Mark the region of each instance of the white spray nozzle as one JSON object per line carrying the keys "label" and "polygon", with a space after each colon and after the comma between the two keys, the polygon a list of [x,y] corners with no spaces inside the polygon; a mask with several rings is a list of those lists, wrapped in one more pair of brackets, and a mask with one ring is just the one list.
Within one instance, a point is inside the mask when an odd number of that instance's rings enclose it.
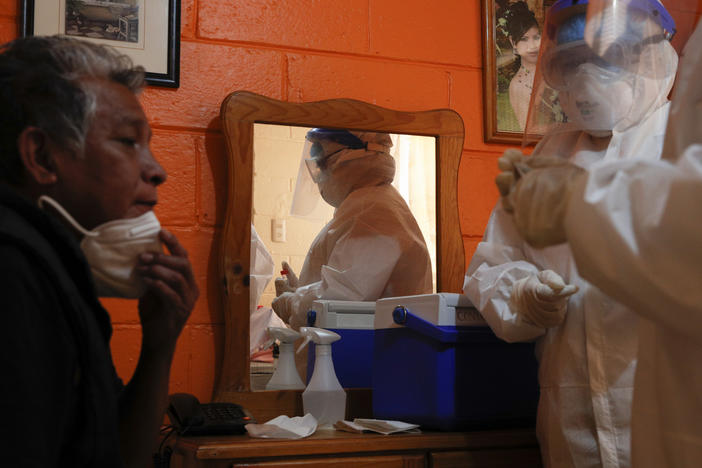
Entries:
{"label": "white spray nozzle", "polygon": [[274,340],[276,339],[283,343],[293,343],[302,336],[300,333],[290,328],[282,327],[268,327],[267,329],[269,337]]}
{"label": "white spray nozzle", "polygon": [[340,339],[340,335],[332,331],[326,329],[314,327],[300,327],[300,333],[305,339],[298,349],[298,354],[311,340],[317,345],[328,345]]}

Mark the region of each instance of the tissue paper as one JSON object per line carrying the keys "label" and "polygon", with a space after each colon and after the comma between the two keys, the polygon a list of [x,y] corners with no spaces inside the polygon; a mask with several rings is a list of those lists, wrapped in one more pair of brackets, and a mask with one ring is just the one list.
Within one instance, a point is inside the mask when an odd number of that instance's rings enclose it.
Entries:
{"label": "tissue paper", "polygon": [[338,430],[360,433],[367,431],[375,432],[387,435],[398,432],[408,432],[412,433],[417,432],[422,432],[418,429],[420,425],[402,422],[400,421],[356,418],[353,422],[349,421],[339,421],[333,425]]}
{"label": "tissue paper", "polygon": [[316,431],[318,423],[315,417],[308,413],[303,417],[295,417],[291,418],[284,415],[279,416],[263,424],[247,424],[245,428],[251,437],[260,438],[270,438],[293,439],[303,438],[312,434]]}

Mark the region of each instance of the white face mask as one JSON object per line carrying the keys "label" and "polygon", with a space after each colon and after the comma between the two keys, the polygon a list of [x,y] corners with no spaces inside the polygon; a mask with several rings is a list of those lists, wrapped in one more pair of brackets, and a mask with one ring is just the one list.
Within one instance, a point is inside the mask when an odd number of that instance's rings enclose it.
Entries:
{"label": "white face mask", "polygon": [[568,89],[559,93],[559,101],[570,122],[579,128],[595,136],[607,136],[628,116],[633,104],[633,89],[631,83],[624,77],[617,79],[621,74],[616,74],[590,63],[586,63],[579,66],[576,72],[568,78]]}
{"label": "white face mask", "polygon": [[38,201],[40,207],[46,202],[56,209],[71,225],[85,236],[79,244],[90,266],[99,297],[140,298],[145,292],[147,288],[135,270],[139,254],[146,252],[161,252],[162,248],[158,235],[162,227],[152,210],[138,217],[114,220],[100,225],[89,231],[85,229],[56,201],[47,196],[41,196]]}

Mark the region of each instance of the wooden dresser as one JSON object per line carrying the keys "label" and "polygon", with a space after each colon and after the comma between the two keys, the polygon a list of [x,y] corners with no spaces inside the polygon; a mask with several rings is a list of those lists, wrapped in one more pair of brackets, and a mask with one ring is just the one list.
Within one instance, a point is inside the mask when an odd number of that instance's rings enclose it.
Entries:
{"label": "wooden dresser", "polygon": [[423,467],[442,468],[447,467],[534,468],[542,466],[538,447],[533,429],[504,429],[499,430],[464,432],[424,432],[420,434],[395,434],[386,436],[377,434],[355,434],[331,430],[319,430],[310,437],[297,440],[250,439],[249,435],[209,437],[181,437],[172,444],[171,468],[298,467],[312,468],[333,467],[379,467],[383,468],[406,467]]}

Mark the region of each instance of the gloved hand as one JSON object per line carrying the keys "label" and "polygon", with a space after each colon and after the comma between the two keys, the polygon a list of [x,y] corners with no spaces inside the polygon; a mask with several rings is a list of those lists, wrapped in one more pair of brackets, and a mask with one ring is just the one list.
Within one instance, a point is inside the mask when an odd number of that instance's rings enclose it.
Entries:
{"label": "gloved hand", "polygon": [[276,313],[285,323],[289,323],[291,315],[293,311],[291,304],[291,300],[294,295],[292,292],[284,292],[281,294],[272,301],[271,306]]}
{"label": "gloved hand", "polygon": [[566,241],[564,221],[569,200],[576,184],[583,182],[587,172],[577,166],[568,163],[537,169],[531,169],[520,178],[507,197],[513,213],[516,227],[521,236],[533,247],[542,248],[561,243]]}
{"label": "gloved hand", "polygon": [[544,270],[517,281],[513,284],[512,293],[510,297],[510,305],[523,321],[544,328],[550,328],[558,325],[563,321],[569,296],[577,292],[578,288],[574,285],[566,285],[561,276],[551,270]]}
{"label": "gloved hand", "polygon": [[495,182],[500,193],[503,207],[507,212],[512,213],[513,209],[510,201],[509,196],[512,191],[514,186],[526,167],[525,161],[526,157],[522,152],[513,148],[506,150],[498,160],[498,168],[502,172],[495,177]]}
{"label": "gloved hand", "polygon": [[511,148],[506,150],[498,160],[498,167],[501,172],[495,179],[496,184],[502,198],[503,209],[511,214],[514,210],[514,205],[511,195],[514,191],[517,184],[529,172],[534,169],[568,165],[569,163],[563,159],[555,156],[527,156],[517,149]]}
{"label": "gloved hand", "polygon": [[282,294],[286,292],[293,292],[297,289],[298,283],[298,278],[288,262],[284,261],[282,263],[282,270],[286,272],[284,276],[276,278],[274,282],[276,292],[276,296],[280,296]]}

